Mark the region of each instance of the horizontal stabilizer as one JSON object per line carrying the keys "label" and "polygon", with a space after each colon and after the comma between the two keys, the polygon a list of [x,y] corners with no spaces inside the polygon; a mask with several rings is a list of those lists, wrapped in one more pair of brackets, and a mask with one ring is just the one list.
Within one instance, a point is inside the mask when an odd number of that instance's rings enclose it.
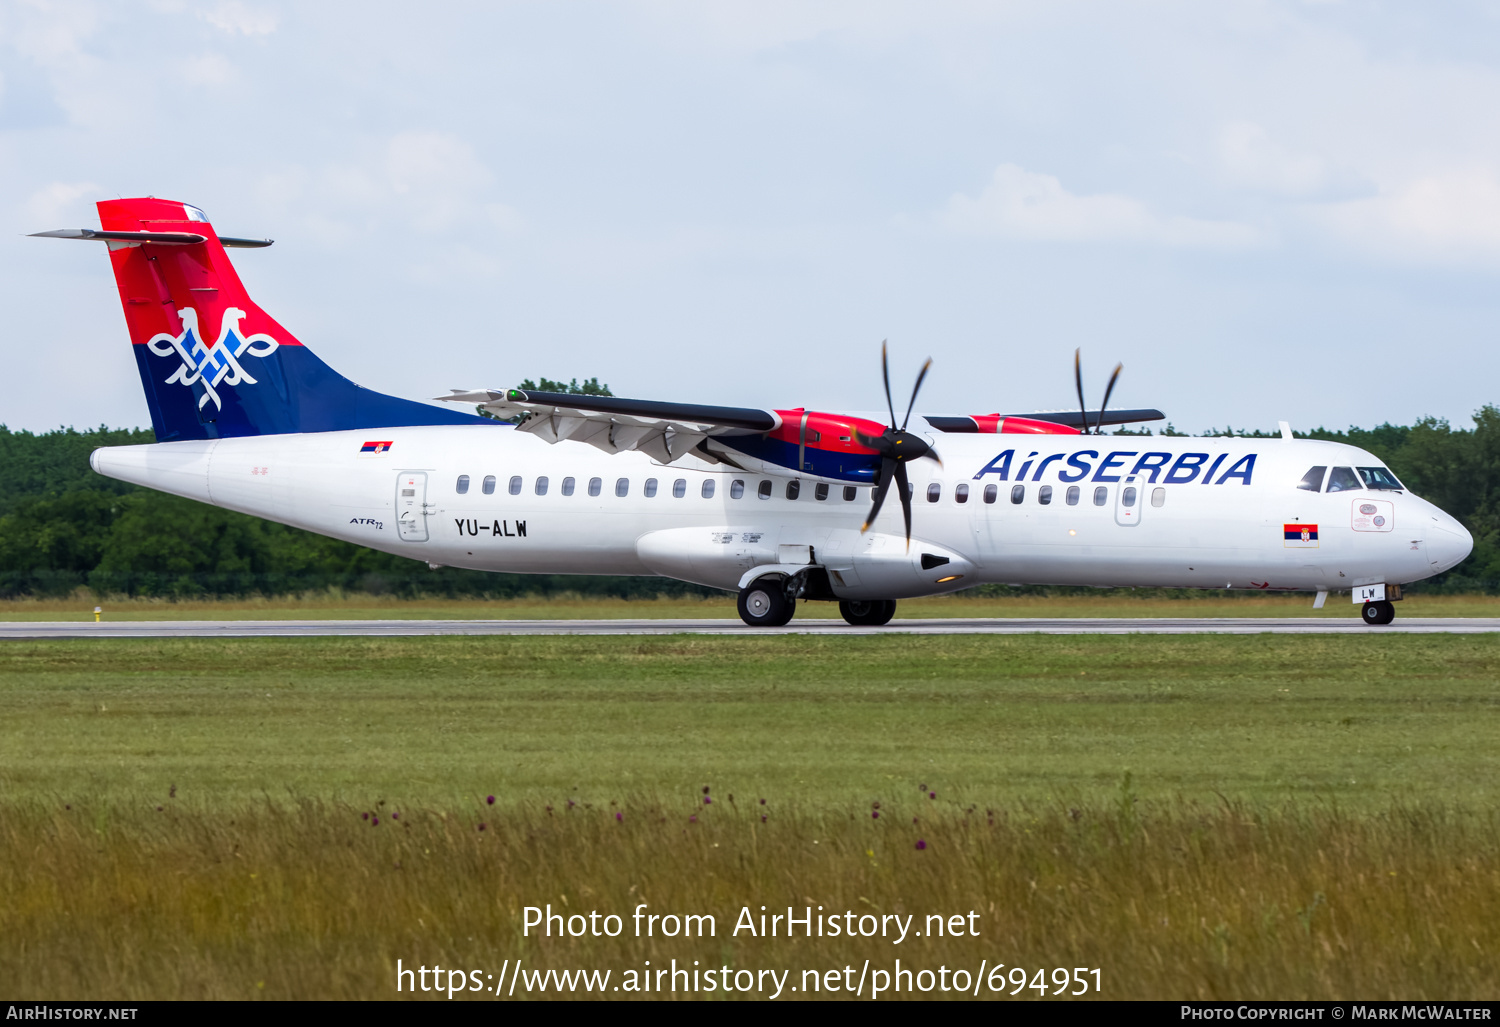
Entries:
{"label": "horizontal stabilizer", "polygon": [[[129,243],[150,243],[158,245],[193,245],[205,242],[207,237],[201,234],[186,232],[109,231],[84,228],[80,229],[62,229],[31,234],[31,237],[51,238]],[[230,237],[216,237],[223,246],[231,248],[262,248],[272,245],[273,240]]]}

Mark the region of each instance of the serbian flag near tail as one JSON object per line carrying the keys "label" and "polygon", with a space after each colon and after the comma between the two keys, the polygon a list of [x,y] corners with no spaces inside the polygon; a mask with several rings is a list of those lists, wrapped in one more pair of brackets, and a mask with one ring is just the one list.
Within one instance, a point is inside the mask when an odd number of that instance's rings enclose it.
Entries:
{"label": "serbian flag near tail", "polygon": [[1284,544],[1286,548],[1317,548],[1319,544],[1318,524],[1289,523],[1284,525]]}

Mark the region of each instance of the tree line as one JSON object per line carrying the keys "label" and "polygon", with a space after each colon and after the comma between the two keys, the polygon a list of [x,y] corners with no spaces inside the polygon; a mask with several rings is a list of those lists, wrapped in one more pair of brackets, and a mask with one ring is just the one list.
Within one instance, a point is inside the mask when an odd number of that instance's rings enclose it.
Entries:
{"label": "tree line", "polygon": [[[385,553],[106,478],[91,471],[87,460],[94,447],[153,443],[148,429],[68,428],[37,434],[0,427],[0,462],[7,487],[0,491],[0,597],[57,596],[85,587],[101,594],[177,597],[283,595],[336,589],[377,594],[496,598],[567,593],[623,597],[713,594],[713,590],[655,577],[496,574],[447,568],[429,569],[424,562]],[[1418,591],[1500,592],[1500,409],[1488,405],[1475,414],[1473,429],[1456,429],[1443,419],[1427,418],[1410,425],[1298,433],[1300,437],[1348,442],[1378,456],[1414,492],[1453,514],[1475,535],[1475,551],[1462,565],[1417,587]],[[1205,434],[1269,437],[1277,432],[1224,430]],[[570,391],[608,394],[593,379]],[[546,391],[570,392],[569,386],[542,379]]]}

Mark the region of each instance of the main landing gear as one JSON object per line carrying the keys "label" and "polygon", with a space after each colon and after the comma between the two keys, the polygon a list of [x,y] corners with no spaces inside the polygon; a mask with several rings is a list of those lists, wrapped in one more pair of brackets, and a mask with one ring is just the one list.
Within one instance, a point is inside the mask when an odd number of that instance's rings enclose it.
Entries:
{"label": "main landing gear", "polygon": [[[753,627],[780,627],[789,623],[795,612],[798,594],[807,584],[796,585],[779,575],[769,574],[756,579],[739,593],[737,603],[738,613],[746,624]],[[839,610],[844,620],[854,626],[878,626],[886,624],[892,619],[896,609],[896,601],[892,600],[839,601]],[[815,599],[833,599],[825,587],[812,593]]]}
{"label": "main landing gear", "polygon": [[1384,600],[1363,603],[1361,610],[1362,620],[1368,625],[1377,626],[1391,624],[1395,617],[1395,608],[1392,602]]}
{"label": "main landing gear", "polygon": [[839,606],[841,615],[851,626],[878,626],[886,624],[892,619],[896,608],[896,600],[870,600],[868,601],[840,601]]}
{"label": "main landing gear", "polygon": [[748,625],[755,627],[779,627],[785,625],[793,618],[797,599],[787,594],[786,580],[777,575],[766,575],[757,579],[739,592],[737,606],[740,617]]}

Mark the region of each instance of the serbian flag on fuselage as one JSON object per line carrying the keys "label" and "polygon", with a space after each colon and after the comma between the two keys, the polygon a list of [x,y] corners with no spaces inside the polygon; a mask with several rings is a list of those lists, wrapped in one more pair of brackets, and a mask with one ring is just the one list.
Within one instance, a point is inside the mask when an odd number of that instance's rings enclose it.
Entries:
{"label": "serbian flag on fuselage", "polygon": [[361,447],[360,453],[382,453],[388,451],[392,445],[392,441],[365,441]]}
{"label": "serbian flag on fuselage", "polygon": [[1319,544],[1318,524],[1289,523],[1284,525],[1284,545],[1288,548],[1316,548]]}

